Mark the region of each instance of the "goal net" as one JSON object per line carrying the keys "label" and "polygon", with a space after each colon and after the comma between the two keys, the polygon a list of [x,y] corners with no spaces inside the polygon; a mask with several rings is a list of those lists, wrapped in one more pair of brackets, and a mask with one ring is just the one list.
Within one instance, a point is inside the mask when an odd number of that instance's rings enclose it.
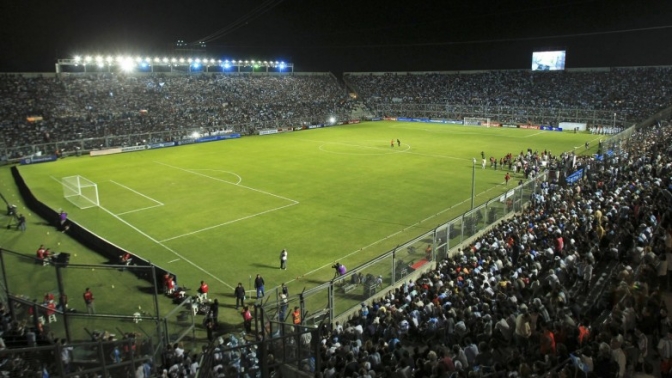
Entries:
{"label": "goal net", "polygon": [[473,125],[490,127],[490,118],[467,117],[466,117],[464,119],[464,125]]}
{"label": "goal net", "polygon": [[97,186],[95,183],[81,176],[77,175],[77,176],[64,177],[61,180],[65,198],[76,206],[82,209],[99,206],[99,200]]}

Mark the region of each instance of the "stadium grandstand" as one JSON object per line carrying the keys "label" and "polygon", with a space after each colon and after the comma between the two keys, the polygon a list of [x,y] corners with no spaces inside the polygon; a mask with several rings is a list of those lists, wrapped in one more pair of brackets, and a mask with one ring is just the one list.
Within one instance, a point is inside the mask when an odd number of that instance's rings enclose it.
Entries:
{"label": "stadium grandstand", "polygon": [[[583,122],[589,128],[612,127],[614,136],[605,137],[602,155],[578,157],[572,166],[583,169],[581,180],[543,182],[516,212],[438,256],[415,275],[366,299],[354,310],[311,325],[300,317],[293,325],[279,322],[269,330],[263,313],[269,309],[258,306],[252,339],[240,329],[204,343],[199,350],[185,351],[179,343],[148,347],[125,335],[105,343],[98,337],[83,346],[43,334],[42,321],[20,322],[7,303],[0,307],[2,339],[3,358],[0,373],[8,377],[34,376],[47,372],[50,376],[171,377],[512,377],[621,377],[651,369],[658,374],[672,362],[672,333],[664,292],[669,291],[668,259],[672,257],[672,142],[671,109],[672,67],[641,67],[537,73],[528,70],[430,73],[347,73],[342,86],[333,74],[186,72],[98,72],[46,74],[5,74],[0,76],[0,153],[5,164],[40,153],[66,153],[171,141],[230,132],[251,136],[267,129],[282,129],[388,117],[422,117],[459,120],[465,117],[486,117],[496,124],[517,123],[557,126],[560,121]],[[74,347],[98,352],[100,360],[81,362],[70,357]],[[559,165],[568,166],[569,154],[557,155]],[[535,164],[532,152],[519,157]]]}

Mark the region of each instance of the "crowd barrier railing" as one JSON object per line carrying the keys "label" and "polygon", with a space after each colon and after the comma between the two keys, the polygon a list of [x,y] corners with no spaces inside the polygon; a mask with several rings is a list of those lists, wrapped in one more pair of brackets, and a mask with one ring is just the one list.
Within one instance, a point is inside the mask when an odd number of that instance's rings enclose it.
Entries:
{"label": "crowd barrier railing", "polygon": [[284,301],[278,297],[265,303],[263,307],[269,321],[289,321],[288,314],[295,307],[300,307],[304,324],[315,325],[325,322],[330,323],[356,310],[362,302],[377,297],[399,285],[404,281],[432,268],[435,261],[448,257],[457,252],[457,247],[503,219],[516,212],[520,212],[530,201],[533,195],[541,190],[540,183],[548,179],[548,172],[543,172],[536,177],[497,196],[426,233],[404,243],[374,259],[355,268],[342,275],[335,272],[334,278],[330,281],[307,290]]}

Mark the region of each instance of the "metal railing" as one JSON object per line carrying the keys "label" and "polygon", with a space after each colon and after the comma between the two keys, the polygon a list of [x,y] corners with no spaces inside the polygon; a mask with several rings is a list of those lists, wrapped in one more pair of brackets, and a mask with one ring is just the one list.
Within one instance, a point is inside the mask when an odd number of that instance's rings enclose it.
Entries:
{"label": "metal railing", "polygon": [[376,258],[353,269],[342,275],[335,274],[332,280],[316,287],[305,290],[297,296],[290,297],[286,302],[278,297],[269,299],[263,306],[268,321],[283,322],[290,320],[287,315],[296,307],[300,308],[302,316],[302,324],[316,325],[325,321],[329,323],[359,307],[360,303],[380,293],[390,290],[416,271],[424,271],[433,266],[432,262],[448,257],[450,250],[495,224],[512,213],[520,212],[531,199],[533,194],[538,194],[541,182],[548,178],[545,172],[535,178],[509,190],[505,193],[492,198],[481,205],[387,252]]}

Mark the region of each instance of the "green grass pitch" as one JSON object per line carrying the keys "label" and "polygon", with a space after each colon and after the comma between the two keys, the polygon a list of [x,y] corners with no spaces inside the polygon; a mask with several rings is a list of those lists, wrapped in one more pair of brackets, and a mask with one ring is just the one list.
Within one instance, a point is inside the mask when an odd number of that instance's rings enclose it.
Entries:
{"label": "green grass pitch", "polygon": [[[455,217],[470,207],[472,158],[477,158],[476,179],[476,205],[504,192],[504,171],[480,168],[480,154],[498,157],[524,150],[583,151],[585,142],[596,145],[599,138],[593,135],[546,131],[395,122],[370,122],[360,124],[146,151],[99,157],[70,157],[57,162],[19,167],[20,171],[37,197],[55,209],[65,208],[72,219],[112,242],[177,273],[182,284],[195,288],[202,279],[210,284],[213,296],[231,296],[234,286],[241,281],[249,291],[249,277],[263,274],[269,290],[287,281],[293,294],[333,278],[332,263],[339,261],[353,268]],[[100,207],[80,210],[64,199],[60,178],[80,175],[98,184]],[[39,241],[21,239],[5,232],[3,247],[32,254]],[[279,270],[279,253],[283,247],[289,250],[288,270]],[[82,262],[73,256],[72,263]]]}

